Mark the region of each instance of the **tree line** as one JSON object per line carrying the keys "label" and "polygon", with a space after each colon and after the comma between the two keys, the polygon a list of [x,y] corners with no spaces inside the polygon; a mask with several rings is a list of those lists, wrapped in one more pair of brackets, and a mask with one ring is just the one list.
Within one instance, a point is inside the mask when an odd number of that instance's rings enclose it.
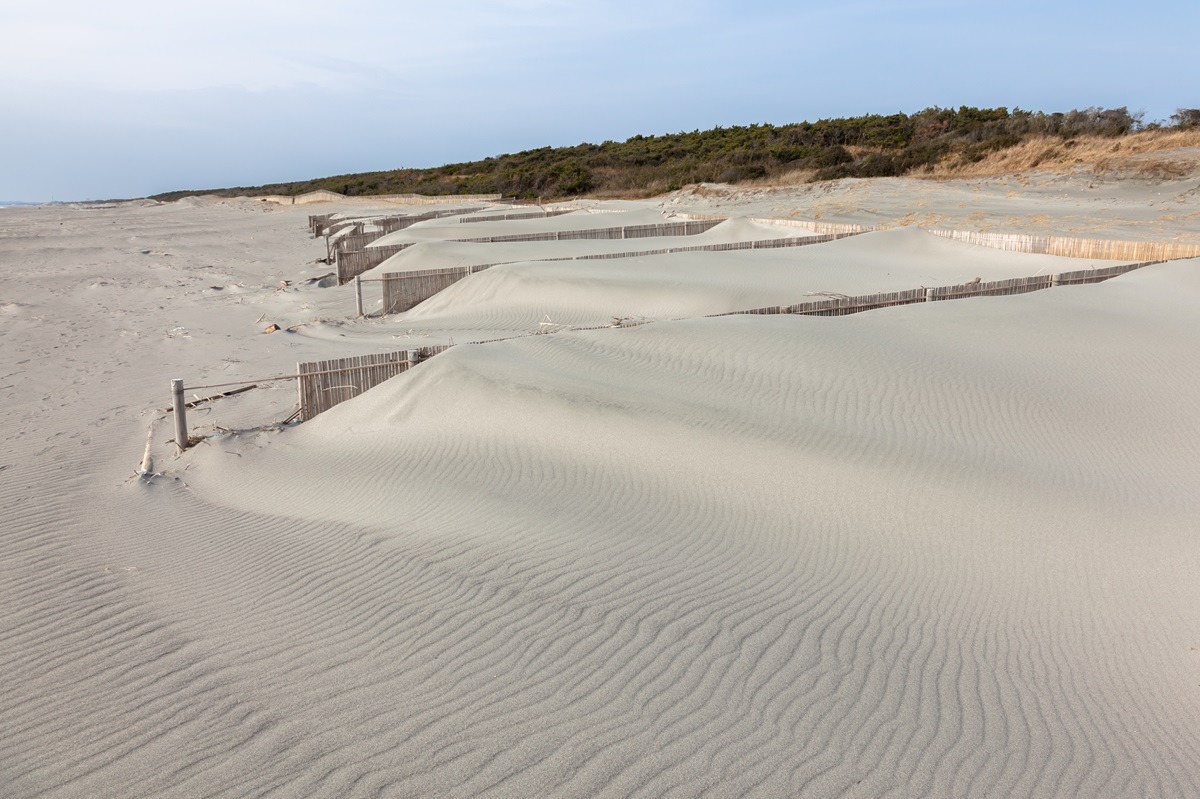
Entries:
{"label": "tree line", "polygon": [[954,159],[961,163],[976,161],[1035,136],[1051,136],[1069,140],[1083,136],[1120,137],[1139,131],[1165,127],[1200,128],[1200,109],[1179,109],[1169,120],[1149,122],[1126,108],[1093,108],[1051,113],[1001,107],[991,109],[962,106],[957,109],[933,107],[911,114],[869,115],[781,125],[755,124],[662,135],[636,135],[622,142],[585,143],[567,147],[546,147],[432,168],[410,168],[326,177],[302,181],[212,190],[168,192],[154,197],[164,200],[209,193],[227,196],[296,195],[322,189],[352,196],[414,193],[430,195],[497,194],[525,199],[556,199],[586,194],[649,196],[701,182],[733,183],[803,173],[812,181],[852,177],[888,177],[904,175]]}

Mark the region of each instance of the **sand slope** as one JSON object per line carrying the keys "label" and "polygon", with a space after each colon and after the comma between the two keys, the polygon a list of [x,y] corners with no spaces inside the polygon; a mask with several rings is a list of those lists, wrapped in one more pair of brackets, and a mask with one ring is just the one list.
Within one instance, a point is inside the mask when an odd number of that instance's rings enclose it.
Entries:
{"label": "sand slope", "polygon": [[392,324],[422,328],[527,330],[547,318],[558,325],[601,325],[616,317],[667,319],[710,315],[799,302],[835,294],[856,295],[965,283],[977,277],[987,281],[1108,266],[1115,262],[1007,252],[947,240],[914,228],[900,228],[795,248],[724,252],[688,252],[607,260],[522,262],[499,265],[473,275],[445,289],[406,313],[397,315]]}
{"label": "sand slope", "polygon": [[[359,701],[379,709],[360,754],[407,792],[428,790],[432,772],[472,793],[695,794],[706,785],[731,793],[841,795],[856,788],[872,795],[1183,795],[1197,789],[1194,684],[1197,545],[1200,429],[1180,420],[1177,399],[1200,390],[1200,370],[1184,366],[1197,344],[1199,280],[1191,263],[1076,291],[898,309],[842,319],[732,318],[462,347],[275,442],[199,452],[188,482],[199,495],[243,511],[362,525],[370,546],[326,564],[325,588],[289,583],[288,619],[329,662],[318,678],[288,664],[281,673],[331,732],[349,722]],[[354,596],[355,614],[337,611]],[[310,475],[328,475],[314,492]]]}

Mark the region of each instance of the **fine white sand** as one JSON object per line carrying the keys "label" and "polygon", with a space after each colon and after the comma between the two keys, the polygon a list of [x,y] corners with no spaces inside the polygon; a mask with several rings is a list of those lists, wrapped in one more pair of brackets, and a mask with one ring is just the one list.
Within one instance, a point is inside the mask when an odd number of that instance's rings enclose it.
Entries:
{"label": "fine white sand", "polygon": [[[785,250],[504,265],[473,275],[405,315],[353,321],[352,287],[320,288],[324,242],[305,237],[305,215],[333,209],[194,200],[173,204],[0,210],[0,609],[0,795],[6,797],[385,796],[1191,796],[1200,793],[1200,655],[1199,428],[1189,405],[1200,389],[1200,259],[1152,266],[1098,285],[892,308],[845,317],[699,316],[738,306],[802,302],[807,292],[860,293],[1083,268],[1077,260],[998,253],[903,229]],[[164,414],[170,377],[196,385],[291,373],[296,362],[535,329],[542,314],[579,325],[621,313],[659,320],[636,328],[562,332],[455,348],[299,427],[276,428],[296,404],[291,382],[273,383],[190,412],[191,430],[205,440],[177,458]],[[154,478],[136,477],[149,429]],[[261,333],[271,321],[295,332]]]}

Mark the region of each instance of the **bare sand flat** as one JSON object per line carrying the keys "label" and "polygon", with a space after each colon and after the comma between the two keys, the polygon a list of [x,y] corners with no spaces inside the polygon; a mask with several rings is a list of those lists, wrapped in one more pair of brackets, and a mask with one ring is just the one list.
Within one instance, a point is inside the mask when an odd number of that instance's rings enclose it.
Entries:
{"label": "bare sand flat", "polygon": [[[669,319],[744,300],[798,301],[791,291],[878,291],[922,282],[1032,274],[1075,260],[994,252],[903,229],[781,251],[509,265],[482,271],[402,316],[353,321],[352,287],[320,288],[325,243],[304,236],[305,215],[333,209],[190,200],[176,204],[0,209],[0,609],[0,794],[6,797],[383,796],[1191,796],[1200,792],[1198,729],[1200,432],[1188,403],[1200,390],[1200,260],[1155,265],[1097,285],[885,309],[846,317],[745,316]],[[513,334],[532,324],[543,306],[581,323],[629,308],[659,320],[636,328],[562,332],[454,348],[301,426],[278,427],[295,407],[295,386],[276,382],[190,412],[198,445],[176,457],[163,413],[170,377],[197,385],[292,373],[296,362],[404,348],[412,341]],[[154,477],[136,476],[149,430]]]}

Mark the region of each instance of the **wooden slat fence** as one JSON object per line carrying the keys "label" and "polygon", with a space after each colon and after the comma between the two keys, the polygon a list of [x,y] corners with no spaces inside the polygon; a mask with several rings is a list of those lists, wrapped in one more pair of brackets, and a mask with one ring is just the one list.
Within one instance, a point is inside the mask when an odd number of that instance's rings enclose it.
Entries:
{"label": "wooden slat fence", "polygon": [[405,242],[400,244],[375,246],[356,251],[338,252],[336,264],[337,277],[339,285],[344,284],[375,267],[394,255],[412,246],[416,242]]}
{"label": "wooden slat fence", "polygon": [[363,392],[408,369],[425,359],[449,349],[450,345],[439,345],[392,352],[297,364],[297,379],[301,421],[308,421],[320,413]]}
{"label": "wooden slat fence", "polygon": [[572,213],[575,209],[562,209],[558,210],[515,212],[489,215],[466,217],[460,218],[459,222],[464,224],[497,221],[505,221],[553,217]]}
{"label": "wooden slat fence", "polygon": [[369,244],[383,237],[386,233],[378,230],[376,231],[364,232],[345,235],[337,240],[334,244],[334,252],[338,256],[345,252],[357,251],[361,251]]}
{"label": "wooden slat fence", "polygon": [[492,243],[559,240],[623,239],[662,236],[673,236],[694,235],[705,231],[719,224],[721,220],[698,220],[696,221],[659,223],[654,224],[520,234],[515,234],[459,239],[453,241],[477,243]]}
{"label": "wooden slat fence", "polygon": [[352,234],[356,232],[362,232],[364,224],[361,220],[355,219],[345,219],[332,221],[325,226],[322,234],[326,236],[331,236],[345,230],[350,229]]}
{"label": "wooden slat fence", "polygon": [[[638,238],[657,235],[670,236],[694,235],[715,226],[715,221],[694,222],[631,226],[578,231],[566,231],[546,233],[517,234],[504,236],[455,239],[448,241],[471,243],[588,239],[611,239]],[[382,247],[366,247],[359,251],[352,250],[338,251],[337,260],[337,278],[340,285],[345,283],[373,268],[413,243],[406,243],[401,245],[386,245]],[[385,298],[384,308],[393,307]]]}
{"label": "wooden slat fence", "polygon": [[776,306],[712,315],[721,316],[744,314],[794,314],[828,316],[846,315],[880,308],[914,303],[986,296],[1000,296],[1021,294],[1057,286],[1100,282],[1109,278],[1164,261],[1156,260],[1055,274],[1013,278],[996,281],[912,289],[895,292],[856,296],[840,296],[787,306]]}
{"label": "wooden slat fence", "polygon": [[1007,251],[1042,254],[1091,259],[1143,261],[1200,257],[1200,245],[1152,241],[1128,241],[1052,236],[1044,236],[952,230],[927,230],[933,235],[958,241]]}
{"label": "wooden slat fence", "polygon": [[[1099,282],[1162,261],[1157,260],[1049,275],[1015,278],[984,283],[914,289],[857,296],[834,296],[791,305],[782,305],[710,315],[712,316],[796,314],[818,316],[839,316],[892,306],[984,296],[1014,295],[1057,286]],[[411,350],[297,364],[297,376],[301,420],[305,421],[332,407],[357,395],[410,368],[417,363],[449,349],[452,345],[438,345]],[[417,277],[440,278],[447,270],[425,270],[425,274],[410,273]],[[617,323],[593,327],[569,329],[581,330],[628,326]],[[489,265],[459,268],[465,271],[478,270]]]}
{"label": "wooden slat fence", "polygon": [[[930,234],[962,242],[1007,251],[1088,259],[1134,261],[1157,261],[1200,257],[1200,244],[1168,242],[1111,240],[1061,236],[1020,234],[922,228]],[[748,221],[774,225],[798,227],[821,233],[852,232],[866,232],[886,229],[881,227],[790,218],[746,217]],[[713,214],[674,213],[674,217],[695,220],[724,220],[730,217]]]}
{"label": "wooden slat fence", "polygon": [[[474,273],[512,261],[503,261],[463,267],[409,271],[385,274],[378,280],[382,285],[382,314],[400,313],[409,310],[450,285]],[[688,246],[643,250],[537,259],[537,263],[580,260],[603,260],[699,251],[724,251],[794,247],[826,242],[858,234],[852,233],[814,236]]]}
{"label": "wooden slat fence", "polygon": [[495,264],[483,264],[472,266],[410,271],[386,275],[382,281],[383,314],[397,313],[408,310],[473,273],[488,268]]}
{"label": "wooden slat fence", "polygon": [[[745,217],[746,221],[785,227],[793,227],[808,230],[817,234],[848,234],[868,232],[879,228],[855,224],[822,222],[817,220],[790,218],[760,217]],[[732,217],[716,214],[702,214],[678,212],[672,214],[672,217],[690,220],[726,221]]]}
{"label": "wooden slat fence", "polygon": [[310,232],[315,238],[323,235],[324,226],[336,214],[328,213],[330,214],[312,215],[308,215],[308,225]]}

